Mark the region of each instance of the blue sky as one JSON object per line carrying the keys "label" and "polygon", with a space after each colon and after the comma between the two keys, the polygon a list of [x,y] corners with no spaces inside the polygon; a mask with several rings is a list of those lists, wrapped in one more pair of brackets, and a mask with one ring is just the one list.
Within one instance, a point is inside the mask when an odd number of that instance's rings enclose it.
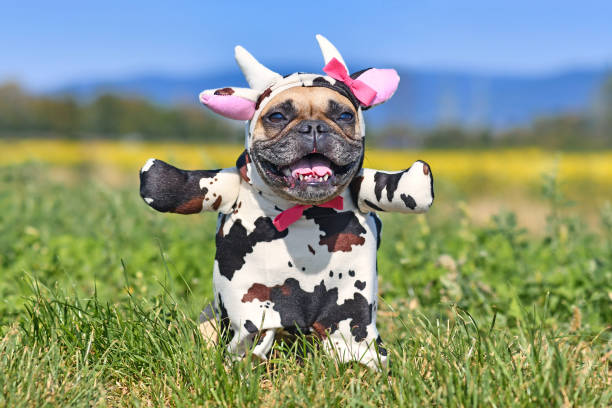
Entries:
{"label": "blue sky", "polygon": [[431,1],[297,1],[293,2],[239,1],[120,1],[89,2],[56,0],[52,1],[4,1],[0,15],[0,80],[15,79],[34,89],[50,88],[76,80],[96,78],[115,78],[142,73],[166,73],[178,75],[233,68],[233,45],[242,44],[263,62],[272,66],[280,61],[317,63],[322,60],[314,38],[315,33],[324,34],[337,45],[351,68],[351,60],[374,66],[394,66],[467,70],[480,72],[543,73],[569,68],[612,66],[612,1],[517,0],[504,2],[491,0]]}

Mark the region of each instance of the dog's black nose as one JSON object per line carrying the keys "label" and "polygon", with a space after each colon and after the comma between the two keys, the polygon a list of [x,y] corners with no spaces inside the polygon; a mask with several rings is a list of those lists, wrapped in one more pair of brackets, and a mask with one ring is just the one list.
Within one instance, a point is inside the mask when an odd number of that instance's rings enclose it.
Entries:
{"label": "dog's black nose", "polygon": [[326,122],[322,121],[318,121],[316,128],[317,132],[317,133],[321,134],[330,132],[330,128]]}
{"label": "dog's black nose", "polygon": [[298,126],[298,131],[301,133],[308,134],[312,133],[319,134],[326,133],[330,132],[330,128],[326,122],[319,120],[306,120],[301,122]]}
{"label": "dog's black nose", "polygon": [[300,133],[309,134],[312,132],[313,127],[309,120],[308,122],[303,122],[298,126],[298,130]]}
{"label": "dog's black nose", "polygon": [[317,152],[321,149],[322,145],[327,144],[327,140],[331,131],[330,126],[326,122],[319,120],[306,120],[297,125],[297,130],[306,138],[305,142],[312,145],[311,152]]}

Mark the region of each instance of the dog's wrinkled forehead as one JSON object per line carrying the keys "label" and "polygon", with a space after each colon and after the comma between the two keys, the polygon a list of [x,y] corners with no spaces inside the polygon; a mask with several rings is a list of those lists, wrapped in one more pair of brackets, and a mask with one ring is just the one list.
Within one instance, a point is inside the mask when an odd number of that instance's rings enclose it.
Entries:
{"label": "dog's wrinkled forehead", "polygon": [[[277,94],[292,87],[326,87],[332,89],[348,99],[356,109],[359,123],[363,124],[362,110],[383,103],[393,95],[399,83],[399,77],[395,70],[370,68],[350,75],[347,66],[338,50],[324,36],[316,35],[326,64],[322,70],[328,75],[304,73],[295,73],[284,77],[261,64],[249,53],[238,45],[235,50],[235,57],[248,83],[250,88],[227,87],[207,90],[200,93],[200,101],[211,110],[228,118],[248,121],[246,127],[246,147],[249,147],[254,126],[263,108]],[[365,128],[361,125],[362,133]]]}
{"label": "dog's wrinkled forehead", "polygon": [[284,77],[283,80],[276,83],[270,88],[270,92],[265,92],[260,95],[258,102],[260,102],[267,97],[271,95],[271,93],[277,89],[284,90],[294,86],[311,87],[324,87],[335,91],[349,100],[356,110],[360,105],[359,101],[351,91],[349,87],[345,83],[336,80],[331,77],[318,74],[300,73],[294,73]]}

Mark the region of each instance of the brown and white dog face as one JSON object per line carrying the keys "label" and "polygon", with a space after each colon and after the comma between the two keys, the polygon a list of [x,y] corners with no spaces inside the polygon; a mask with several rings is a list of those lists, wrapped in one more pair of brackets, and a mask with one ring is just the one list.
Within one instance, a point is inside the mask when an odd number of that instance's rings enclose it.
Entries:
{"label": "brown and white dog face", "polygon": [[334,90],[324,87],[294,87],[280,93],[267,103],[257,120],[254,129],[250,157],[262,178],[277,194],[286,199],[303,204],[321,204],[339,195],[350,182],[362,165],[364,146],[357,111],[349,99]]}

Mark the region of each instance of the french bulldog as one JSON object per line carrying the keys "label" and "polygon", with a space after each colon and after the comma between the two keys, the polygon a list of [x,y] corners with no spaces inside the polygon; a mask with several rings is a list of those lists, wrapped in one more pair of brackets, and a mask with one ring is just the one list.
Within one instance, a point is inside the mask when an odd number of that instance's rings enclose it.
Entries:
{"label": "french bulldog", "polygon": [[399,78],[394,70],[372,68],[349,75],[342,56],[326,38],[317,36],[325,60],[324,75],[297,73],[283,77],[265,67],[241,47],[236,47],[236,58],[251,88],[227,87],[204,91],[200,95],[201,102],[215,112],[229,118],[246,121],[245,149],[234,167],[216,170],[181,170],[157,159],[149,159],[140,172],[140,194],[147,204],[158,211],[185,214],[213,211],[219,212],[216,235],[216,253],[213,270],[214,301],[201,315],[202,323],[211,322],[222,333],[228,350],[237,357],[249,351],[265,360],[278,336],[304,334],[318,337],[325,350],[343,362],[354,360],[377,369],[386,366],[388,358],[376,326],[378,272],[376,254],[380,243],[382,224],[375,212],[393,211],[408,213],[426,212],[434,201],[433,178],[429,165],[419,160],[405,170],[392,172],[363,168],[365,137],[363,110],[388,100],[398,86]]}
{"label": "french bulldog", "polygon": [[312,205],[322,204],[339,195],[354,177],[361,166],[364,152],[364,142],[359,133],[356,108],[348,98],[331,89],[323,87],[296,87],[282,92],[272,99],[263,110],[255,127],[250,155],[255,167],[265,183],[280,197],[296,203]]}

